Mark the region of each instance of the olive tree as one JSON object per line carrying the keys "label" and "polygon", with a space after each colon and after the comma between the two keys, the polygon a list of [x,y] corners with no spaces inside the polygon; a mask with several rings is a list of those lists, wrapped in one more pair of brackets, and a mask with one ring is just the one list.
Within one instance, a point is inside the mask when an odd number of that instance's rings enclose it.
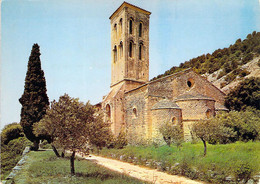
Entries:
{"label": "olive tree", "polygon": [[[51,102],[51,107],[47,111],[45,116],[34,129],[36,133],[40,134],[41,133],[48,134],[51,140],[52,144],[57,146],[62,149],[71,152],[70,160],[71,174],[75,175],[74,161],[76,152],[87,152],[90,145],[95,145],[99,147],[105,146],[107,141],[111,135],[110,129],[110,125],[104,122],[101,114],[97,113],[92,105],[88,102],[85,104],[79,101],[78,99],[72,98],[65,94],[59,98],[58,102],[55,101]],[[39,126],[43,126],[46,132],[41,132],[42,128],[39,128]]]}
{"label": "olive tree", "polygon": [[173,124],[169,122],[166,122],[162,123],[159,129],[160,132],[163,136],[163,138],[167,145],[169,146],[173,143],[177,145],[177,147],[180,147],[184,137],[183,136],[183,130],[181,126],[179,125],[171,125]]}
{"label": "olive tree", "polygon": [[233,137],[237,134],[229,127],[225,127],[223,123],[217,121],[217,119],[213,118],[212,119],[206,120],[202,120],[198,122],[193,124],[192,128],[192,132],[199,138],[202,140],[204,147],[204,156],[206,156],[207,150],[207,144],[205,143],[214,143],[212,144],[222,141],[227,143],[230,137]]}

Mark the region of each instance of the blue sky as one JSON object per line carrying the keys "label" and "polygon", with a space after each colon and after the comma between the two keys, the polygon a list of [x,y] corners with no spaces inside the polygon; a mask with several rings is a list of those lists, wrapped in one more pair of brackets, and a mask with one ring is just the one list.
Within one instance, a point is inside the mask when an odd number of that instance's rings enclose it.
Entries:
{"label": "blue sky", "polygon": [[[110,80],[110,23],[109,16],[120,6],[123,1],[113,0],[108,1],[104,0],[3,0],[1,6],[1,121],[1,129],[7,124],[20,121],[21,106],[18,100],[23,93],[25,76],[32,45],[37,42],[40,46],[42,67],[45,73],[47,88],[47,93],[51,101],[66,93],[72,97],[76,97],[85,102],[89,100],[93,104],[102,100],[102,96],[109,92]],[[239,38],[245,39],[246,35],[255,31],[260,31],[260,0],[148,0],[129,0],[128,2],[151,12],[150,21],[150,79],[174,66],[178,66],[180,63],[202,54],[210,53],[219,48],[227,47]]]}

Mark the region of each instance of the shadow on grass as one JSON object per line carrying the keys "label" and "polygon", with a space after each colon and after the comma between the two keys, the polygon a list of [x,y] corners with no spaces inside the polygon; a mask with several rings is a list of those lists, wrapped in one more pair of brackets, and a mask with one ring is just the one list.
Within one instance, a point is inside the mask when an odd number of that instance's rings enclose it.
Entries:
{"label": "shadow on grass", "polygon": [[115,178],[115,176],[111,174],[103,173],[96,171],[97,172],[87,173],[76,173],[76,177],[77,177],[92,178],[90,177],[94,178],[98,178],[102,180],[110,179]]}

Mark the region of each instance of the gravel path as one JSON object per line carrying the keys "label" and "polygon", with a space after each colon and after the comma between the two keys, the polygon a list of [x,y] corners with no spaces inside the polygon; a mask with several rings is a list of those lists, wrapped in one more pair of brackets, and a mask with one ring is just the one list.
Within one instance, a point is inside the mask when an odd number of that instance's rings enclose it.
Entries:
{"label": "gravel path", "polygon": [[[115,171],[126,174],[132,177],[145,181],[151,182],[155,184],[170,184],[168,183],[175,184],[202,184],[202,182],[195,181],[184,177],[173,175],[158,171],[157,170],[139,166],[124,162],[112,159],[111,159],[93,155],[84,157],[85,159],[94,161],[98,164]],[[79,153],[78,156],[82,157]]]}

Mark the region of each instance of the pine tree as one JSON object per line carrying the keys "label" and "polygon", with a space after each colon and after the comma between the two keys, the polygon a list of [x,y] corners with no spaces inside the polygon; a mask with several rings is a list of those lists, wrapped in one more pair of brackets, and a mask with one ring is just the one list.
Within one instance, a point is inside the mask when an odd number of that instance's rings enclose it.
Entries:
{"label": "pine tree", "polygon": [[41,68],[40,53],[39,44],[34,44],[32,48],[31,54],[28,63],[26,76],[25,81],[24,92],[22,96],[19,100],[22,106],[21,113],[21,118],[20,123],[23,128],[24,132],[26,136],[30,141],[34,143],[33,150],[38,150],[39,146],[39,140],[40,138],[35,136],[33,132],[33,124],[40,121],[46,113],[46,111],[49,105],[49,101],[46,88],[46,83],[43,70]]}

